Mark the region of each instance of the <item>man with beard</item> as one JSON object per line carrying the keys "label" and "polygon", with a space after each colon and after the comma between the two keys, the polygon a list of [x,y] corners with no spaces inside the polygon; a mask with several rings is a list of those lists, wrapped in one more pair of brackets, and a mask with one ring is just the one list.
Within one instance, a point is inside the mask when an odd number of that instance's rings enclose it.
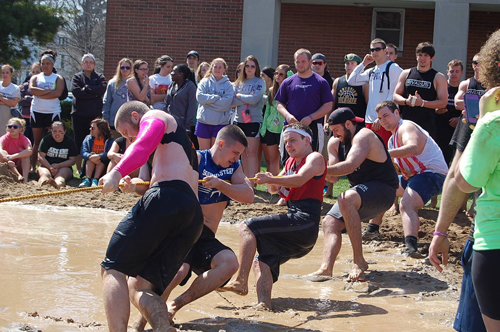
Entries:
{"label": "man with beard", "polygon": [[392,205],[396,197],[396,193],[399,183],[397,175],[390,156],[381,137],[371,130],[358,126],[364,119],[355,116],[349,108],[338,108],[329,116],[328,123],[333,135],[328,144],[329,162],[327,173],[327,179],[334,182],[337,177],[346,175],[352,187],[340,195],[338,200],[323,220],[324,242],[322,262],[320,269],[312,274],[313,277],[318,276],[331,277],[335,260],[340,250],[342,241],[341,232],[346,228],[350,239],[353,251],[353,266],[347,280],[354,281],[361,279],[364,272],[368,269],[368,265],[363,256],[362,245],[361,222],[367,221],[380,215]]}

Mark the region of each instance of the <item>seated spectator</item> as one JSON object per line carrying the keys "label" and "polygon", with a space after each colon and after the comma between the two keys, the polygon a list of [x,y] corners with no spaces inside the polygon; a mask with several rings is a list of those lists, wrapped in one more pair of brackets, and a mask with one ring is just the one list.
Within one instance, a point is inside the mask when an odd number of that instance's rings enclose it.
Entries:
{"label": "seated spectator", "polygon": [[100,118],[92,120],[90,127],[90,134],[86,136],[83,142],[81,150],[81,155],[84,161],[84,165],[83,166],[85,178],[79,186],[80,187],[84,187],[97,186],[99,178],[104,175],[109,159],[107,155],[113,142],[108,122]]}
{"label": "seated spectator", "polygon": [[28,183],[28,176],[30,168],[30,157],[32,154],[32,148],[31,143],[28,138],[24,135],[25,125],[26,123],[24,119],[12,118],[7,121],[7,133],[0,137],[0,162],[6,162],[10,170],[16,175],[19,182]]}
{"label": "seated spectator", "polygon": [[[107,154],[109,161],[106,174],[108,173],[118,164],[126,150],[130,146],[131,142],[124,137],[120,136],[120,137],[113,141],[112,145]],[[130,177],[134,178],[139,176],[139,169],[138,169],[130,173]]]}
{"label": "seated spectator", "polygon": [[76,163],[76,158],[79,152],[74,139],[66,135],[66,130],[63,122],[56,121],[51,124],[51,133],[42,139],[38,153],[38,161],[40,165],[38,168],[39,179],[38,184],[41,186],[46,184],[50,184],[57,188],[65,187],[66,181],[72,178],[73,174],[72,166]]}

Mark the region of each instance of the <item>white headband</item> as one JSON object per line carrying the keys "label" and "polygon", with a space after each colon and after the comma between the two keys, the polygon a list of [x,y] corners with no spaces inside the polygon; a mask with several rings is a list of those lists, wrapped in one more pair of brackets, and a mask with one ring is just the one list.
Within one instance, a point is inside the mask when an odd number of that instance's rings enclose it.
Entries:
{"label": "white headband", "polygon": [[308,134],[305,130],[289,127],[287,127],[284,132],[295,132],[301,135],[309,138],[310,140],[310,142],[312,142],[312,138],[310,134]]}
{"label": "white headband", "polygon": [[54,57],[50,54],[45,54],[41,57],[41,61],[45,60],[46,59],[47,59],[53,63],[51,64],[55,64],[55,62]]}

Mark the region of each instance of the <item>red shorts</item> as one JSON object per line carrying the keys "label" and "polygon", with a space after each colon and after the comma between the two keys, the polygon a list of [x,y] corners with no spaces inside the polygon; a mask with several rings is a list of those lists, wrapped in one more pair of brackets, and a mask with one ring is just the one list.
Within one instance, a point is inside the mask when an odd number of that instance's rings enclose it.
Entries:
{"label": "red shorts", "polygon": [[372,130],[378,134],[382,139],[387,147],[388,141],[392,134],[391,132],[386,130],[381,126],[380,126],[379,130],[376,131],[372,129],[373,125],[373,123],[366,123],[365,125],[368,129]]}

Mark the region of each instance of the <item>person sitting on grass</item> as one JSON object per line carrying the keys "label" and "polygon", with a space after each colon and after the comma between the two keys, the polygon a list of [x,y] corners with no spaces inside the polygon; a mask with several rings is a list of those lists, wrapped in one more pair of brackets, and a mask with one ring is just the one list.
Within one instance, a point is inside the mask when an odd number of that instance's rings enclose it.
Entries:
{"label": "person sitting on grass", "polygon": [[76,159],[78,154],[78,148],[73,138],[66,135],[66,129],[64,123],[60,121],[54,121],[51,126],[51,133],[42,139],[40,145],[38,152],[38,161],[40,165],[38,168],[39,179],[37,184],[41,185],[49,184],[57,188],[65,187],[66,181],[72,178],[73,174],[72,166],[76,163]]}
{"label": "person sitting on grass", "polygon": [[7,123],[6,134],[0,137],[0,162],[6,162],[10,170],[16,175],[19,182],[28,183],[28,176],[30,168],[30,157],[32,154],[32,146],[30,141],[24,134],[25,127],[26,123],[24,119],[14,118],[10,118]]}
{"label": "person sitting on grass", "polygon": [[99,178],[105,174],[107,165],[110,161],[107,154],[110,149],[113,142],[111,135],[109,124],[107,121],[100,118],[97,118],[91,121],[90,134],[86,136],[83,142],[81,150],[81,155],[84,161],[84,165],[83,166],[85,178],[78,187],[84,187],[97,186]]}
{"label": "person sitting on grass", "polygon": [[[125,152],[128,148],[132,142],[124,137],[119,137],[112,143],[111,147],[108,152],[107,155],[110,161],[108,164],[106,173],[108,173],[119,163]],[[132,178],[139,177],[139,169],[138,169],[129,174]]]}

